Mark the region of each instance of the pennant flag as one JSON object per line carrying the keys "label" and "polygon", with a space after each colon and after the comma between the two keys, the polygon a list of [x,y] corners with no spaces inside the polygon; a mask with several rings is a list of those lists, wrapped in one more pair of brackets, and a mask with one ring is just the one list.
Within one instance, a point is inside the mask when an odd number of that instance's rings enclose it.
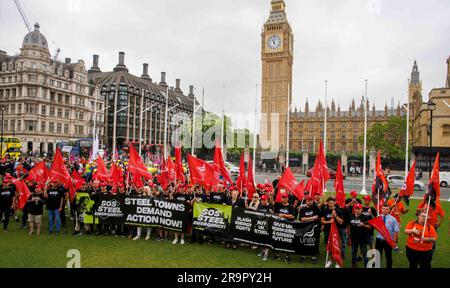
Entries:
{"label": "pennant flag", "polygon": [[28,176],[26,179],[33,182],[44,185],[46,183],[49,176],[49,172],[46,165],[44,161],[42,161],[38,163],[28,172]]}
{"label": "pennant flag", "polygon": [[239,175],[236,182],[237,189],[241,194],[244,186],[245,188],[246,186],[246,182],[245,163],[245,158],[244,151],[241,156],[239,170]]}
{"label": "pennant flag", "polygon": [[338,160],[338,164],[334,183],[334,187],[336,192],[336,202],[338,206],[342,209],[344,208],[345,204],[345,199],[344,182],[341,164],[341,160]]}
{"label": "pennant flag", "polygon": [[[302,181],[299,185],[299,183],[296,179],[291,170],[289,166],[285,171],[278,183],[278,187],[284,188],[292,193],[297,199],[301,201],[304,197],[304,181]],[[281,198],[281,193],[277,193],[277,199],[279,194]]]}
{"label": "pennant flag", "polygon": [[214,167],[219,174],[222,175],[225,180],[225,185],[228,181],[228,183],[232,183],[232,181],[227,169],[225,165],[222,153],[222,150],[218,144],[217,143],[215,148],[214,155]]}
{"label": "pennant flag", "polygon": [[400,194],[408,205],[409,205],[409,199],[414,193],[415,175],[416,161],[414,160],[413,164],[406,178],[406,180],[400,190]]}
{"label": "pennant flag", "polygon": [[246,184],[248,195],[247,194],[248,198],[246,199],[251,199],[253,195],[256,191],[254,182],[254,178],[252,160],[251,155],[249,155],[248,169],[246,170],[248,171],[247,176]]}
{"label": "pennant flag", "polygon": [[311,185],[312,191],[310,191],[313,196],[317,194],[322,196],[324,191],[325,186],[327,181],[329,181],[330,177],[327,164],[322,140],[321,139],[319,150],[316,156],[314,167],[311,179]]}
{"label": "pennant flag", "polygon": [[187,157],[189,169],[190,171],[191,183],[195,185],[196,184],[202,185],[204,187],[208,186],[213,187],[215,183],[215,177],[214,173],[215,173],[213,166],[206,162],[202,160],[192,156],[188,153]]}
{"label": "pennant flag", "polygon": [[184,174],[184,169],[182,163],[182,152],[181,147],[176,147],[175,150],[175,167],[176,177],[178,181],[182,181],[184,184],[186,180]]}
{"label": "pennant flag", "polygon": [[128,169],[133,176],[141,176],[147,179],[151,179],[152,178],[152,174],[148,171],[141,158],[133,145],[130,145],[129,148],[130,152]]}
{"label": "pennant flag", "polygon": [[397,246],[395,242],[392,239],[388,230],[387,229],[383,220],[383,216],[379,216],[377,217],[372,219],[368,221],[369,226],[370,225],[378,231],[392,248],[394,248]]}
{"label": "pennant flag", "polygon": [[[387,203],[387,201],[390,197],[391,192],[387,181],[382,170],[381,159],[380,151],[378,151],[377,156],[376,167],[376,171],[375,176],[372,187],[372,195],[373,203],[378,206],[378,202],[383,203]],[[378,192],[380,196],[380,199],[378,199]]]}
{"label": "pennant flag", "polygon": [[82,178],[76,170],[73,170],[73,172],[71,174],[73,182],[73,186],[75,190],[79,190],[83,184],[84,185],[86,183],[85,179]]}
{"label": "pennant flag", "polygon": [[428,190],[426,194],[425,195],[425,201],[428,201],[430,197],[430,206],[434,209],[436,209],[436,204],[441,202],[440,201],[440,178],[439,174],[440,168],[439,166],[440,162],[440,154],[438,153],[436,157],[436,158],[431,176],[428,185]]}
{"label": "pennant flag", "polygon": [[13,183],[16,187],[16,190],[19,194],[18,205],[20,209],[23,209],[25,206],[31,194],[28,187],[27,186],[24,182],[23,180],[14,180]]}
{"label": "pennant flag", "polygon": [[344,266],[343,260],[341,256],[341,241],[337,227],[335,222],[333,222],[332,224],[331,222],[331,227],[327,244],[326,249],[330,256],[340,267]]}
{"label": "pennant flag", "polygon": [[109,174],[105,164],[102,158],[100,157],[98,157],[96,161],[97,167],[96,171],[94,172],[93,179],[101,181],[104,181],[109,182]]}

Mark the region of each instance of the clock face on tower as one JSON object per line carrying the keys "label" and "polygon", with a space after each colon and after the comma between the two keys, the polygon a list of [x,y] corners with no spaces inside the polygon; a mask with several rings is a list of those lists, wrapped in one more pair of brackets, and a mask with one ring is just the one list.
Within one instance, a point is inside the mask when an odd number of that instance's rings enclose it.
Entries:
{"label": "clock face on tower", "polygon": [[267,43],[269,48],[273,50],[278,49],[281,47],[281,40],[279,36],[277,35],[274,35],[270,36]]}

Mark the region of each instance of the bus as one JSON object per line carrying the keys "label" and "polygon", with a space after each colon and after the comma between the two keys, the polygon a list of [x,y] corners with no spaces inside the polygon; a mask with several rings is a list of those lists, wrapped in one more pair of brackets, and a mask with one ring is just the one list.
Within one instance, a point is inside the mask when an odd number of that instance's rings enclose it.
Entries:
{"label": "bus", "polygon": [[2,138],[0,138],[1,148],[1,157],[2,159],[7,156],[12,159],[12,158],[17,159],[21,156],[21,150],[22,146],[18,137],[13,137],[5,136]]}
{"label": "bus", "polygon": [[63,156],[68,157],[67,158],[71,156],[71,155],[75,157],[82,157],[89,158],[93,145],[94,140],[89,138],[84,138],[80,139],[74,139],[64,140],[57,142],[57,147],[59,147],[63,155]]}

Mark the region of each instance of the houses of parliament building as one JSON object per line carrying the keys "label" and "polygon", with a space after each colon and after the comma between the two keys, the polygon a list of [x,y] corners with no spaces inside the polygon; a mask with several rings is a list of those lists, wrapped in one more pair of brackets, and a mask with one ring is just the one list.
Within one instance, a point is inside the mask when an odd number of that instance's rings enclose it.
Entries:
{"label": "houses of parliament building", "polygon": [[[285,151],[288,147],[291,153],[315,154],[320,140],[324,138],[324,125],[325,109],[327,109],[327,153],[342,154],[349,155],[363,152],[363,145],[360,140],[364,132],[364,105],[366,105],[368,122],[367,127],[368,131],[375,123],[385,124],[390,118],[398,116],[405,117],[407,110],[399,103],[391,103],[390,108],[386,103],[383,109],[378,109],[366,99],[355,99],[346,107],[342,107],[333,100],[326,106],[319,100],[317,104],[311,103],[306,99],[304,107],[299,109],[290,107],[292,102],[292,71],[294,55],[293,51],[294,37],[291,27],[287,19],[285,0],[271,0],[271,12],[263,28],[261,36],[262,84],[261,122],[260,140],[270,143],[270,151]],[[450,159],[450,107],[446,107],[444,103],[450,103],[450,57],[447,61],[447,76],[445,88],[433,89],[425,103],[422,97],[422,86],[416,61],[414,61],[409,84],[410,120],[410,141],[414,156],[419,159],[418,166],[425,166],[430,161],[426,160],[429,143],[428,125],[432,122],[433,156],[438,150],[446,161]],[[436,102],[437,108],[433,116],[433,121],[430,121],[430,114],[426,107],[429,100]],[[287,130],[289,126],[289,145],[287,145]],[[263,143],[260,147],[264,150]]]}

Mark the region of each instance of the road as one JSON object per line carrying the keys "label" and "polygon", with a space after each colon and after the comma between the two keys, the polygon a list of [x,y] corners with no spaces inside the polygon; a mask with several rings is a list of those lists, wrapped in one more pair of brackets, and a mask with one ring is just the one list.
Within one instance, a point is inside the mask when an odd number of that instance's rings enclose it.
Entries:
{"label": "road", "polygon": [[[346,194],[354,190],[360,192],[362,188],[362,177],[351,177],[344,180],[344,187]],[[271,182],[277,178],[278,174],[274,173],[270,173],[260,172],[257,171],[255,178],[256,183],[265,183],[266,179]],[[450,187],[444,188],[441,187],[441,201],[446,201],[450,200]],[[373,179],[368,177],[366,180],[366,189],[369,195],[371,195],[372,183]],[[416,190],[412,198],[423,198],[425,191],[420,191]],[[330,180],[327,184],[327,190],[330,191],[334,190],[333,186],[334,180]],[[306,182],[308,178],[304,175],[300,174],[295,174],[296,178],[300,181],[304,179]],[[399,187],[391,187],[391,191],[395,194],[399,189]],[[427,182],[427,179],[422,179],[418,181],[422,181],[426,186]]]}

